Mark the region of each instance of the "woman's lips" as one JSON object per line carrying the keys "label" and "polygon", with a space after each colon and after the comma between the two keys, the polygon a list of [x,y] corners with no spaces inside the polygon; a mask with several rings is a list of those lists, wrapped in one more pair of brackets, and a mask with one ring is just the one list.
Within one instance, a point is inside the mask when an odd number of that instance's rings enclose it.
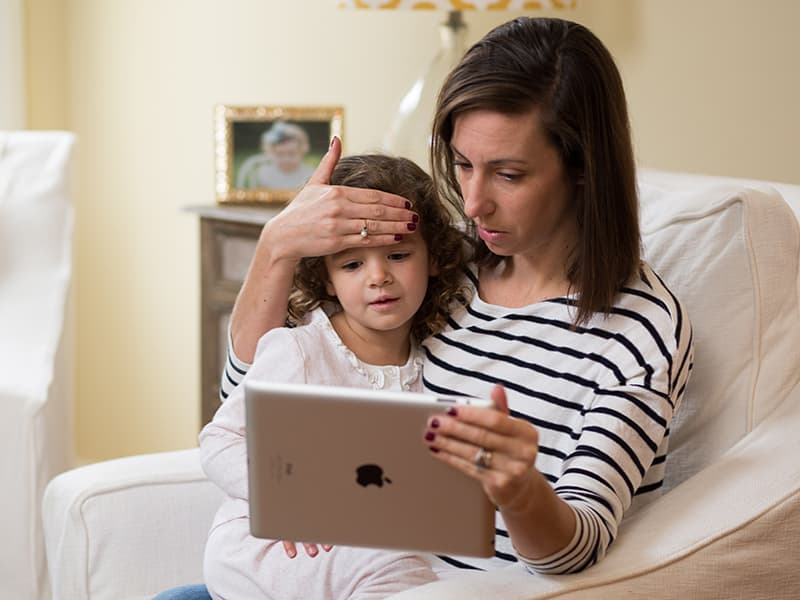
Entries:
{"label": "woman's lips", "polygon": [[478,234],[480,238],[484,241],[488,243],[495,243],[503,237],[504,232],[500,231],[487,229],[483,227],[478,227]]}

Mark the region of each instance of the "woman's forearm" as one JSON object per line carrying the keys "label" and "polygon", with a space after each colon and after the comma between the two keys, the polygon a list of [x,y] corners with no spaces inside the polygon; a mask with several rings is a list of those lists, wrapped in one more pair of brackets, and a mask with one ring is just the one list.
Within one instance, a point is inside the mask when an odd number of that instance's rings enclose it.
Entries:
{"label": "woman's forearm", "polygon": [[280,240],[271,237],[272,229],[271,223],[267,223],[262,231],[256,250],[244,282],[236,299],[231,316],[230,331],[234,352],[239,359],[248,363],[252,362],[258,341],[265,332],[284,325],[287,312],[288,297],[291,289],[293,272],[298,259],[283,257],[280,252]]}

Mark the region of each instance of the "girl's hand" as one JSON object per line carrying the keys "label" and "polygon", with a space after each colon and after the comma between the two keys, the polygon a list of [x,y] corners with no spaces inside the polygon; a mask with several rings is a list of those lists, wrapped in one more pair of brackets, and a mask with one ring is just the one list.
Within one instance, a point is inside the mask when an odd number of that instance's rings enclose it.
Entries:
{"label": "girl's hand", "polygon": [[538,451],[538,433],[534,427],[525,421],[510,417],[505,392],[501,386],[495,386],[490,397],[495,403],[496,409],[461,406],[451,408],[446,415],[432,417],[429,421],[424,440],[436,458],[480,481],[486,494],[495,505],[505,512],[521,508],[528,502],[537,482],[534,466]]}
{"label": "girl's hand", "polygon": [[[262,236],[268,236],[271,250],[280,252],[282,259],[295,261],[307,256],[321,256],[358,246],[378,246],[395,244],[406,235],[416,230],[418,216],[411,209],[411,202],[400,196],[375,190],[330,185],[330,177],[341,155],[341,141],[335,136],[328,151],[323,157],[314,174],[291,202],[265,226]],[[361,236],[362,229],[366,226],[368,235]]]}
{"label": "girl's hand", "polygon": [[[284,541],[282,543],[287,556],[291,559],[295,558],[297,554],[296,544],[294,542]],[[315,544],[304,544],[303,545],[308,556],[310,557],[314,557],[318,555],[318,546]],[[323,544],[319,546],[326,552],[330,552],[333,547],[332,545]]]}

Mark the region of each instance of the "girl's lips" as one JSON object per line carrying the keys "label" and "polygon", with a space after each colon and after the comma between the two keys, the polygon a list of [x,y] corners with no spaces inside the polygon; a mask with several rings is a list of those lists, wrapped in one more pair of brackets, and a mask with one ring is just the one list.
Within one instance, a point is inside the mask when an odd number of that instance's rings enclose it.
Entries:
{"label": "girl's lips", "polygon": [[370,303],[370,306],[377,307],[381,307],[390,306],[398,300],[396,298],[384,297],[376,300]]}

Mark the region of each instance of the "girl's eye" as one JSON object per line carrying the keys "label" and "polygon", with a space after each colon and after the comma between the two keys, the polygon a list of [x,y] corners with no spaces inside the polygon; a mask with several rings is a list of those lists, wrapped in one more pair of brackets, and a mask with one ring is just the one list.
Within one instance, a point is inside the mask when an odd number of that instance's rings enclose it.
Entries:
{"label": "girl's eye", "polygon": [[408,257],[410,254],[409,252],[396,252],[389,255],[388,256],[389,260],[395,261],[399,261],[404,259]]}
{"label": "girl's eye", "polygon": [[341,268],[346,271],[352,271],[357,269],[360,265],[360,261],[350,261],[348,262],[343,264]]}

